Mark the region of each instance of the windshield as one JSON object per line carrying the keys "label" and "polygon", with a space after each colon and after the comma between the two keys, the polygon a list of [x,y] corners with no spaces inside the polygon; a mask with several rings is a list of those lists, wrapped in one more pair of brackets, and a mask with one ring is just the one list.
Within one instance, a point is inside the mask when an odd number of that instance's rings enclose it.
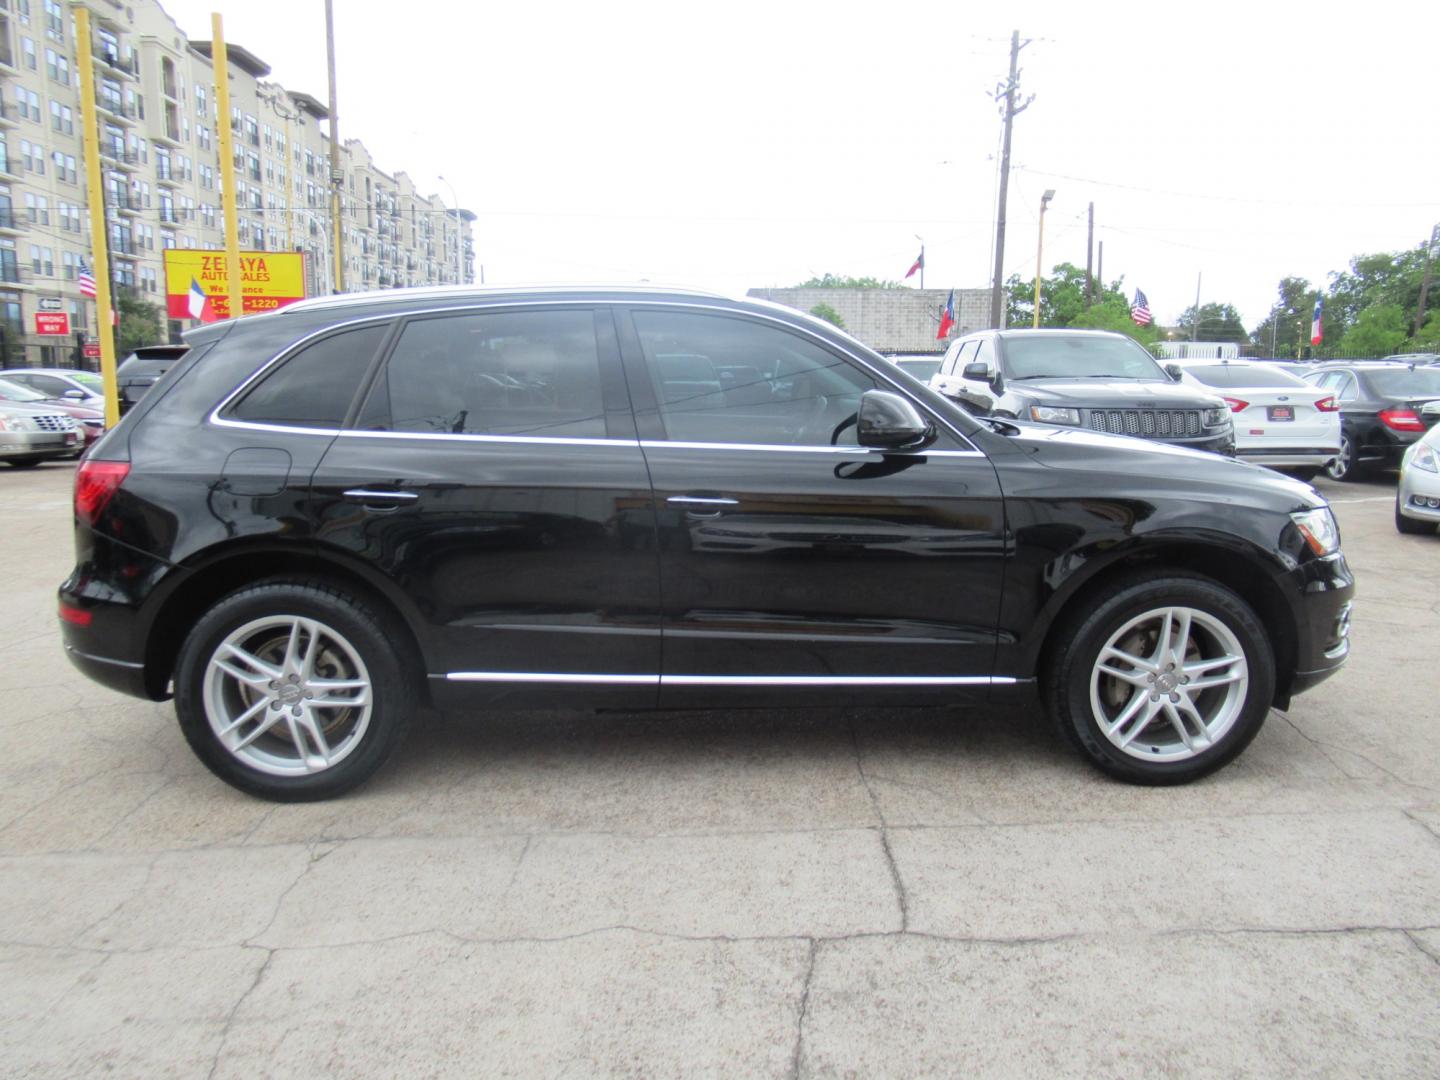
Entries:
{"label": "windshield", "polygon": [[898,359],[893,362],[913,377],[923,382],[929,380],[939,369],[942,360],[936,359]]}
{"label": "windshield", "polygon": [[0,397],[7,400],[23,402],[30,401],[41,401],[46,400],[46,396],[11,380],[0,378]]}
{"label": "windshield", "polygon": [[1141,346],[1125,338],[1082,335],[1047,334],[1031,336],[1007,337],[1003,339],[1005,375],[1013,379],[1040,378],[1095,378],[1140,379],[1169,381],[1168,377],[1155,361]]}
{"label": "windshield", "polygon": [[1376,370],[1369,373],[1368,378],[1375,390],[1386,397],[1417,397],[1440,396],[1440,369],[1425,368],[1417,369]]}
{"label": "windshield", "polygon": [[1262,388],[1271,387],[1292,388],[1310,386],[1305,381],[1281,369],[1259,365],[1237,365],[1215,364],[1186,366],[1184,370],[1199,381],[1211,386],[1221,388]]}

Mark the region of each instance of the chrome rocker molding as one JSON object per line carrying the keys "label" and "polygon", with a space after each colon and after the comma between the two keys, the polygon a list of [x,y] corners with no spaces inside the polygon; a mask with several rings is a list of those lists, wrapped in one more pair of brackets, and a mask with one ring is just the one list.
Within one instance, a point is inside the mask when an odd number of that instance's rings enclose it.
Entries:
{"label": "chrome rocker molding", "polygon": [[1015,685],[1018,679],[1006,676],[812,676],[802,675],[760,676],[625,674],[495,672],[450,672],[430,677],[455,682],[501,682],[611,685],[702,686],[839,686],[874,687]]}

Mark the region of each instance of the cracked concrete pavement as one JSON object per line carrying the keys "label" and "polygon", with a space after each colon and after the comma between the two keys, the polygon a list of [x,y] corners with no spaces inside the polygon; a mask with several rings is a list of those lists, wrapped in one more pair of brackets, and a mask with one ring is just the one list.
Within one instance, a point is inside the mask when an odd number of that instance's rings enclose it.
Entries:
{"label": "cracked concrete pavement", "polygon": [[0,1054],[5,1076],[570,1075],[1418,1076],[1440,1075],[1440,742],[1430,669],[1440,644],[1440,537],[1399,537],[1390,522],[1392,484],[1328,485],[1360,583],[1352,661],[1341,675],[1277,714],[1236,764],[1190,788],[1150,790],[1119,786],[1088,769],[1032,714],[864,710],[601,716],[558,714],[428,719],[389,768],[354,796],[327,804],[274,807],[216,782],[185,748],[169,705],[131,701],[86,682],[61,656],[52,592],[69,567],[69,468],[50,464],[27,474],[0,469],[0,529],[9,540],[0,670]]}

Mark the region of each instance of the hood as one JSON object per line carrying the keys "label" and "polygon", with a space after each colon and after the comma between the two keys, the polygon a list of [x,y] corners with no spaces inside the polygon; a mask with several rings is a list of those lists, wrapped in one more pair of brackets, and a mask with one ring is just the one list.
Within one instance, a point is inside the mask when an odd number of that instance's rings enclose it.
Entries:
{"label": "hood", "polygon": [[68,410],[61,406],[44,402],[26,403],[0,399],[0,415],[7,414],[17,416],[31,417],[60,415],[65,416],[71,415]]}
{"label": "hood", "polygon": [[1225,407],[1219,395],[1182,384],[1166,381],[1149,381],[1092,379],[1041,378],[1007,381],[1005,390],[1045,403],[1075,407],[1122,408],[1210,408]]}
{"label": "hood", "polygon": [[1020,433],[1009,437],[1015,447],[1048,468],[1124,476],[1127,492],[1140,495],[1149,486],[1158,495],[1194,494],[1195,500],[1261,507],[1282,512],[1326,505],[1328,501],[1308,484],[1263,467],[1213,454],[1136,437],[1108,435],[1084,430],[1008,420]]}

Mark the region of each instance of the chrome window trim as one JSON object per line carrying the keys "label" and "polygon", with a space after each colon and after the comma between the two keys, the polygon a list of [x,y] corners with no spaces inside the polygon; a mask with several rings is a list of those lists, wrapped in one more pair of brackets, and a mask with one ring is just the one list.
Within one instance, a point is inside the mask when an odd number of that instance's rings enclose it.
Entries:
{"label": "chrome window trim", "polygon": [[[219,415],[271,369],[318,337],[375,323],[435,315],[466,315],[509,309],[560,307],[662,307],[688,309],[763,321],[797,333],[821,347],[842,353],[872,376],[912,401],[923,415],[928,415],[971,449],[967,451],[929,451],[934,454],[984,456],[966,434],[948,420],[911,398],[908,389],[889,376],[886,372],[844,346],[813,334],[806,327],[750,307],[733,306],[740,303],[757,304],[755,299],[721,304],[699,300],[683,301],[651,299],[644,296],[555,299],[529,299],[513,296],[488,302],[479,297],[473,305],[456,304],[407,310],[397,301],[398,310],[370,314],[328,324],[287,345],[262,364],[225,397],[209,414],[206,421],[217,426],[254,430],[304,434],[346,435],[359,433],[333,428],[303,428],[227,419]],[[449,438],[504,439],[500,436],[442,436]],[[409,433],[384,433],[364,433],[368,435],[409,435]],[[622,440],[579,440],[587,444]],[[722,447],[741,444],[709,444]],[[318,306],[309,310],[323,310]]]}
{"label": "chrome window trim", "polygon": [[505,682],[555,684],[714,686],[968,686],[1014,685],[1018,679],[1006,676],[818,676],[794,675],[687,675],[511,672],[448,672],[443,677],[451,682]]}
{"label": "chrome window trim", "polygon": [[658,440],[641,440],[639,446],[648,449],[675,449],[717,451],[778,452],[837,454],[852,456],[859,454],[888,454],[904,453],[916,456],[964,457],[984,457],[979,450],[929,450],[922,448],[912,450],[848,445],[829,446],[817,445],[722,443]]}
{"label": "chrome window trim", "polygon": [[641,445],[637,440],[594,437],[560,437],[420,432],[363,431],[351,429],[337,432],[340,438],[367,438],[494,443],[558,445],[599,446],[610,445],[637,448]]}

